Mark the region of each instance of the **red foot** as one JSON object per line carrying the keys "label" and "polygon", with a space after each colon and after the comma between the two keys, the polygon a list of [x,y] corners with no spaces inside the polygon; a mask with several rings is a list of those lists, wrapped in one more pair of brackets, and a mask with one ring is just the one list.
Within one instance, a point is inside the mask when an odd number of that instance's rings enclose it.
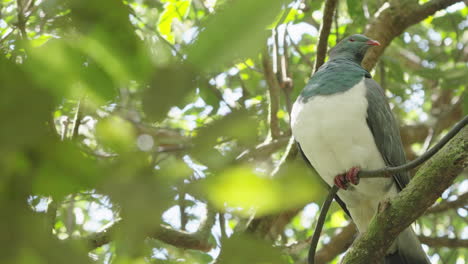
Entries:
{"label": "red foot", "polygon": [[338,187],[345,190],[347,189],[347,184],[346,175],[344,174],[340,174],[336,176],[335,176],[334,180],[334,184]]}
{"label": "red foot", "polygon": [[358,167],[353,167],[347,172],[345,177],[347,181],[355,185],[357,185],[359,183],[359,179],[358,174],[360,170],[360,168]]}
{"label": "red foot", "polygon": [[347,183],[351,183],[355,185],[359,184],[359,179],[358,174],[361,168],[357,167],[352,167],[351,169],[344,174],[340,174],[334,177],[334,184],[340,188],[346,190],[348,187]]}

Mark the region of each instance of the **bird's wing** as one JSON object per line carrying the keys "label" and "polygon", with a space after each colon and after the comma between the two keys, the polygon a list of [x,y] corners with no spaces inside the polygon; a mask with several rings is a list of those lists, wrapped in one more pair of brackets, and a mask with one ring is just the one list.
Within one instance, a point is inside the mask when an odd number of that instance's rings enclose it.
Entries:
{"label": "bird's wing", "polygon": [[[372,133],[379,151],[387,166],[397,166],[406,163],[406,159],[398,127],[387,101],[383,90],[372,78],[366,78],[365,83],[367,90],[366,96],[368,101],[367,118],[367,123]],[[406,186],[410,180],[408,172],[402,172],[394,175],[394,178],[400,190]]]}

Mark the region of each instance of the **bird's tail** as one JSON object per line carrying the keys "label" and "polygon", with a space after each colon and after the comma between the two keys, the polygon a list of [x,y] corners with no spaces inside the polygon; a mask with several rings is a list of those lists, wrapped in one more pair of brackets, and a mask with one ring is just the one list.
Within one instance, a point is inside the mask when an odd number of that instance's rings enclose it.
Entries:
{"label": "bird's tail", "polygon": [[427,256],[422,248],[421,244],[418,239],[411,227],[409,227],[401,233],[397,238],[395,242],[396,244],[396,251],[390,254],[385,257],[385,264],[431,264]]}

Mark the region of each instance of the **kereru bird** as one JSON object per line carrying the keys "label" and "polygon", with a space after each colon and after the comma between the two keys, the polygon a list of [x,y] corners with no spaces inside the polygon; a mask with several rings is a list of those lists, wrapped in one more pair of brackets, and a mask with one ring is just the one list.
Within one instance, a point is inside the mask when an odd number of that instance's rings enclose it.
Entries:
{"label": "kereru bird", "polygon": [[[395,166],[407,163],[397,124],[390,109],[383,90],[371,77],[370,73],[360,65],[369,47],[381,45],[376,41],[365,36],[356,34],[345,38],[330,51],[329,59],[311,78],[293,105],[291,116],[292,133],[304,157],[330,187],[335,184],[340,188],[335,198],[355,223],[360,234],[366,231],[371,219],[376,212],[380,201],[397,195],[409,182],[409,174],[405,172],[396,174],[391,178],[364,178],[359,181],[357,174],[360,169],[367,170],[379,169],[388,166]],[[387,253],[385,263],[417,264],[430,263],[411,227],[409,227],[400,234]]]}

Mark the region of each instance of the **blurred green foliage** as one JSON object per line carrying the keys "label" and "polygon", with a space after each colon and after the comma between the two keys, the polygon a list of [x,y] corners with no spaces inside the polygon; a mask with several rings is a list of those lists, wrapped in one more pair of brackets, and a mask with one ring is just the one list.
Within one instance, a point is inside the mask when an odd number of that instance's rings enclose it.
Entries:
{"label": "blurred green foliage", "polygon": [[[280,250],[290,243],[307,239],[312,234],[318,209],[327,191],[315,175],[301,163],[291,165],[272,178],[271,173],[279,164],[290,134],[288,108],[307,81],[311,73],[322,14],[322,1],[210,0],[65,0],[0,0],[0,164],[0,263],[10,264],[95,263],[211,263],[220,255],[218,263],[301,263],[306,257],[306,250],[289,254]],[[438,124],[468,112],[466,85],[468,81],[468,7],[460,3],[409,28],[388,47],[373,73],[385,89],[403,129]],[[330,47],[349,33],[363,32],[371,16],[382,6],[381,2],[348,0],[340,2],[329,42]],[[417,223],[417,231],[428,236],[446,236],[466,239],[466,208],[423,216]],[[310,204],[290,221],[273,244],[242,232],[242,225],[253,215],[266,216],[290,209],[301,208]],[[269,95],[261,53],[272,56],[272,69],[282,85],[289,79],[293,89],[280,89],[278,119],[279,137],[273,139],[269,119]],[[200,229],[199,235],[214,246],[210,252],[183,249],[179,240],[167,243],[151,239],[160,224],[192,233]],[[439,263],[464,263],[468,258],[466,248],[431,248],[427,252]],[[334,204],[325,224],[324,241],[328,241],[339,227],[344,226],[350,219]],[[119,226],[112,234],[112,241],[96,248],[91,246],[88,237],[111,225]],[[451,199],[467,191],[467,180],[462,177],[442,197]],[[407,153],[421,154],[425,136],[407,142]],[[447,128],[436,126],[438,136]]]}

